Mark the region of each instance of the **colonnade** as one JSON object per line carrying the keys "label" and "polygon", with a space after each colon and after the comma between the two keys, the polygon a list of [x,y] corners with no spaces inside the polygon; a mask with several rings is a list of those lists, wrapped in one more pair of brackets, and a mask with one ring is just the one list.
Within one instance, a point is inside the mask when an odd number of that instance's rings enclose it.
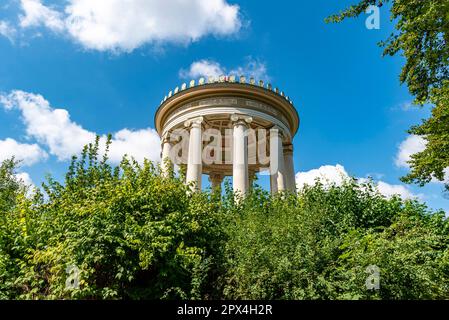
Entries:
{"label": "colonnade", "polygon": [[[283,143],[283,131],[279,128],[271,128],[269,136],[270,142],[269,168],[271,192],[295,191],[295,175],[293,157],[293,148],[292,143]],[[247,132],[253,120],[251,116],[232,114],[230,118],[233,131],[232,136],[233,143],[232,164],[233,191],[245,195],[251,187],[254,176],[254,172],[249,172],[248,153],[248,136]],[[185,121],[184,126],[189,132],[189,137],[187,161],[186,184],[192,184],[198,191],[201,187],[202,181],[203,165],[202,161],[203,145],[202,137],[204,121],[203,117],[198,117]],[[162,139],[162,161],[161,168],[163,173],[167,174],[173,164],[169,161],[172,149],[172,145],[167,136]],[[209,178],[212,188],[219,188],[224,178],[224,174],[218,171],[209,173]]]}

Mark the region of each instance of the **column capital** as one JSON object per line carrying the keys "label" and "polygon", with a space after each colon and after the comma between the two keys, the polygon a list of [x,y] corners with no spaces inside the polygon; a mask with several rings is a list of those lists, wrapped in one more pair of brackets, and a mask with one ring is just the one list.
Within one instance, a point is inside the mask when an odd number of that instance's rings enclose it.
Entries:
{"label": "column capital", "polygon": [[161,137],[161,143],[162,145],[166,143],[170,143],[171,142],[170,140],[170,136],[171,132],[168,131],[164,133]]}
{"label": "column capital", "polygon": [[270,129],[271,130],[281,132],[279,133],[284,134],[284,129],[277,125],[273,125]]}
{"label": "column capital", "polygon": [[249,116],[244,115],[232,114],[230,118],[231,121],[233,125],[234,126],[242,124],[246,126],[248,126],[253,120],[253,118]]}
{"label": "column capital", "polygon": [[274,126],[270,128],[270,135],[272,132],[276,134],[284,140],[284,139],[286,136],[286,135],[284,131],[285,130],[280,127],[276,125],[274,125]]}
{"label": "column capital", "polygon": [[184,122],[184,126],[188,128],[201,128],[204,122],[204,118],[202,116],[194,118],[190,119],[189,119]]}

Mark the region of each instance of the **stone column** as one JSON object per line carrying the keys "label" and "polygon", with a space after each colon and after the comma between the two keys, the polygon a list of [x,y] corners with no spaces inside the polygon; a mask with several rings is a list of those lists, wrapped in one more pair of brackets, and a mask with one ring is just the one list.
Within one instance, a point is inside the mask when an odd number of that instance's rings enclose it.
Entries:
{"label": "stone column", "polygon": [[270,130],[270,175],[271,193],[281,192],[286,190],[286,183],[285,168],[283,152],[282,135],[280,128],[275,127]]}
{"label": "stone column", "polygon": [[252,118],[247,116],[232,115],[231,119],[233,126],[233,189],[236,194],[238,193],[242,195],[246,194],[248,190],[248,138],[246,132],[248,128],[248,124],[252,122]]}
{"label": "stone column", "polygon": [[213,190],[217,190],[221,191],[221,184],[224,178],[224,175],[222,174],[216,173],[212,173],[210,174],[209,175],[209,180],[211,184],[211,189]]}
{"label": "stone column", "polygon": [[291,144],[287,144],[283,146],[284,154],[285,167],[286,181],[286,186],[287,190],[293,192],[296,190],[295,173],[294,169],[293,152],[293,145]]}
{"label": "stone column", "polygon": [[169,140],[169,133],[166,133],[162,138],[161,142],[162,142],[161,164],[161,170],[162,176],[167,177],[168,177],[169,173],[169,172],[173,170],[173,163],[171,158],[171,154],[172,146]]}
{"label": "stone column", "polygon": [[186,178],[186,183],[188,184],[194,182],[193,190],[201,190],[202,164],[202,129],[203,117],[198,117],[196,118],[187,120],[184,125],[188,128],[190,128],[188,158]]}

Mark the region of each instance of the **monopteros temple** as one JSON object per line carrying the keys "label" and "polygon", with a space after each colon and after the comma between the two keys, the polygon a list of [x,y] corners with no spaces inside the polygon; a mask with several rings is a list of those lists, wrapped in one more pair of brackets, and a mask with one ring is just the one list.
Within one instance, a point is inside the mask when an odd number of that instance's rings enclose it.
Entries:
{"label": "monopteros temple", "polygon": [[161,137],[162,149],[162,172],[167,173],[172,165],[186,166],[186,183],[200,190],[202,174],[207,174],[213,188],[219,188],[225,176],[232,176],[234,192],[244,194],[251,188],[253,179],[256,173],[270,175],[271,192],[291,191],[295,190],[295,177],[292,140],[298,129],[300,120],[292,101],[280,90],[253,78],[222,76],[218,77],[201,78],[197,83],[194,79],[188,84],[183,84],[168,93],[161,103],[155,115],[156,130]]}

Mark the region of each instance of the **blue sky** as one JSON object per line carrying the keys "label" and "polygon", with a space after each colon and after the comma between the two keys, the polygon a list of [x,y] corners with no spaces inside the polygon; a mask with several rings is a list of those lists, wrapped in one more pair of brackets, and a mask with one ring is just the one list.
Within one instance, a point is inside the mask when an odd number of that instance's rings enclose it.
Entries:
{"label": "blue sky", "polygon": [[403,61],[401,57],[382,57],[382,49],[376,45],[391,33],[393,27],[387,7],[380,8],[380,30],[370,30],[365,27],[367,15],[339,24],[324,24],[325,17],[342,9],[353,1],[273,1],[175,0],[155,1],[131,0],[127,2],[115,0],[101,1],[75,0],[59,1],[25,0],[5,0],[0,6],[0,90],[2,100],[0,107],[0,159],[12,154],[24,157],[24,165],[20,170],[28,175],[37,186],[48,173],[59,179],[67,167],[67,157],[78,150],[84,141],[96,134],[116,133],[115,159],[119,159],[122,150],[155,160],[159,154],[153,119],[156,108],[166,93],[192,76],[197,78],[204,72],[243,72],[268,80],[291,97],[301,117],[301,126],[295,140],[295,168],[301,181],[323,174],[332,180],[339,171],[361,178],[372,176],[386,195],[396,191],[405,196],[417,195],[433,208],[442,208],[449,212],[449,200],[442,198],[442,184],[432,183],[423,188],[404,185],[398,179],[407,172],[406,156],[422,147],[422,141],[405,133],[408,128],[428,116],[430,110],[409,107],[413,99],[399,82],[399,75]]}

